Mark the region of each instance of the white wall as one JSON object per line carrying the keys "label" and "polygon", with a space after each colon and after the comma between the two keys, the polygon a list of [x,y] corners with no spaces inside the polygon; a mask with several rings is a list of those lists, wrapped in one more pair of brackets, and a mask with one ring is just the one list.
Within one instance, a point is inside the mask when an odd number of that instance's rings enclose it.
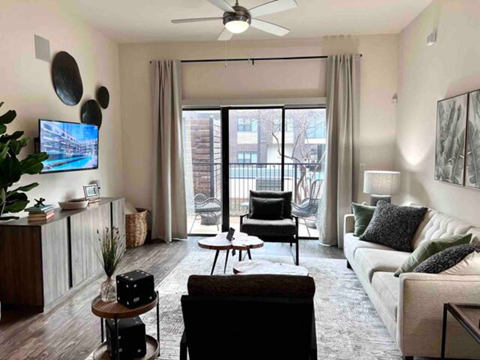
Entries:
{"label": "white wall", "polygon": [[[480,200],[480,191],[456,186],[434,180],[436,115],[436,101],[480,88],[480,6],[480,0],[441,0],[431,5],[423,12],[400,34],[399,45],[399,86],[397,112],[396,166],[402,173],[402,194],[399,201],[421,203],[474,224],[480,227],[480,214],[478,207]],[[426,47],[427,36],[438,26],[438,40],[436,46]]]}
{"label": "white wall", "polygon": [[[391,101],[397,87],[397,35],[381,35],[353,37],[332,37],[320,39],[247,41],[178,43],[136,44],[120,45],[120,68],[122,87],[122,110],[125,178],[125,190],[127,198],[137,206],[150,207],[152,195],[151,179],[152,175],[152,148],[151,90],[149,61],[163,59],[202,59],[217,58],[325,55],[345,53],[362,53],[362,77],[361,116],[356,144],[357,159],[356,186],[360,201],[366,198],[361,193],[362,182],[359,164],[363,163],[367,169],[393,169],[394,163],[395,121],[395,108]],[[185,65],[183,76],[184,96],[189,99],[214,98],[220,97],[230,99],[247,94],[271,98],[282,97],[324,97],[324,60],[317,61],[271,62],[252,67],[247,64],[237,65],[229,64],[225,69],[221,63],[214,66]]]}
{"label": "white wall", "polygon": [[[0,102],[4,100],[5,104],[0,110],[0,114],[11,108],[17,111],[17,119],[9,126],[8,131],[23,130],[32,138],[38,136],[38,118],[80,122],[80,104],[72,107],[63,104],[55,93],[51,78],[51,64],[35,58],[34,33],[50,40],[52,55],[60,51],[67,51],[75,58],[79,66],[83,80],[84,91],[83,102],[94,97],[98,85],[104,85],[109,89],[111,98],[109,108],[103,111],[103,123],[100,133],[100,170],[29,176],[24,176],[22,184],[36,181],[40,183],[39,187],[29,193],[30,200],[43,196],[50,204],[69,198],[83,196],[83,185],[94,179],[102,179],[102,195],[123,196],[123,163],[120,96],[119,61],[119,52],[118,45],[78,19],[77,15],[64,12],[59,8],[60,1],[39,0],[35,1],[19,0],[2,0],[0,14]],[[25,150],[24,155],[33,152],[33,140],[31,145]]]}

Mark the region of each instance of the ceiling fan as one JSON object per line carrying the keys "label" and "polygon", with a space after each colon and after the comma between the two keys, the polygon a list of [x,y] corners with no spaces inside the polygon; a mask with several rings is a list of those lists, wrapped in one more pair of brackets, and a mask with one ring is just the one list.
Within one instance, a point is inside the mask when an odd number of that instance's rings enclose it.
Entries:
{"label": "ceiling fan", "polygon": [[247,30],[250,26],[271,34],[278,36],[285,36],[290,30],[284,27],[265,21],[256,19],[256,17],[280,12],[296,8],[297,4],[295,0],[275,0],[258,6],[251,9],[247,9],[239,5],[238,0],[236,0],[236,3],[233,7],[224,0],[207,0],[211,3],[223,11],[224,11],[223,17],[196,18],[188,19],[181,19],[171,20],[175,24],[201,22],[222,20],[225,27],[218,38],[219,41],[228,41],[236,34],[242,33]]}

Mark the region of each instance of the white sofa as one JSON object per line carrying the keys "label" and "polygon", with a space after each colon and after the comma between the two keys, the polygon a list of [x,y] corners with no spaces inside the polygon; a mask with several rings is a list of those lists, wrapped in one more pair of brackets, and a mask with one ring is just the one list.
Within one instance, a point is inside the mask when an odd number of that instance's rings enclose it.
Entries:
{"label": "white sofa", "polygon": [[[406,360],[415,357],[440,357],[441,349],[442,325],[444,303],[480,303],[480,276],[461,276],[411,273],[401,274],[399,278],[394,277],[394,273],[408,257],[411,253],[397,251],[385,246],[362,241],[353,235],[355,220],[353,214],[345,217],[344,251],[347,261],[347,266],[352,267],[393,339]],[[423,241],[440,238],[449,235],[472,233],[476,241],[480,241],[480,229],[430,209],[418,230],[413,241],[413,248],[416,249]],[[449,317],[447,333],[447,357],[473,359],[480,359],[480,347],[470,336],[453,318]]]}

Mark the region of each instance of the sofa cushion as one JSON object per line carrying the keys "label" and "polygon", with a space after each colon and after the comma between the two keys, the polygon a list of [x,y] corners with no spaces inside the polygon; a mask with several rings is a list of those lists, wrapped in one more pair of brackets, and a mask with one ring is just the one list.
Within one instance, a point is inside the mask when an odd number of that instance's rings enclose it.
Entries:
{"label": "sofa cushion", "polygon": [[352,203],[352,208],[355,218],[355,225],[354,236],[358,237],[362,235],[365,231],[369,224],[373,216],[376,207],[360,204]]}
{"label": "sofa cushion", "polygon": [[372,219],[364,234],[360,238],[360,240],[382,244],[393,248],[400,251],[413,251],[412,245],[412,241],[419,226],[428,210],[427,208],[418,207],[398,206],[383,201],[379,201]]}
{"label": "sofa cushion", "polygon": [[447,236],[443,238],[439,239],[430,240],[422,242],[420,244],[408,258],[406,262],[394,273],[397,277],[402,273],[406,272],[410,272],[424,261],[428,259],[429,257],[446,249],[450,247],[461,245],[469,244],[472,237],[471,233],[467,235],[457,235]]}
{"label": "sofa cushion", "polygon": [[359,248],[355,254],[355,261],[360,269],[369,279],[370,283],[375,272],[391,272],[393,274],[406,260],[411,253],[387,250],[373,249]]}
{"label": "sofa cushion", "polygon": [[284,199],[278,198],[279,199],[261,198],[252,197],[251,200],[252,207],[251,208],[251,213],[250,217],[253,219],[275,220],[279,220],[283,219]]}
{"label": "sofa cushion", "polygon": [[399,298],[400,286],[400,279],[396,278],[391,272],[376,272],[373,277],[372,282],[372,288],[376,291],[387,311],[392,317],[397,322],[397,314]]}
{"label": "sofa cushion", "polygon": [[251,213],[252,206],[251,201],[252,197],[263,198],[276,198],[276,199],[280,198],[284,200],[283,217],[286,218],[292,218],[292,191],[256,191],[250,190],[250,200],[249,207]]}
{"label": "sofa cushion", "polygon": [[468,232],[468,234],[472,234],[472,239],[471,243],[475,245],[480,245],[480,229],[478,228],[474,228],[472,227]]}
{"label": "sofa cushion", "polygon": [[240,231],[252,236],[270,236],[287,237],[296,235],[296,230],[295,221],[289,218],[285,218],[280,220],[262,220],[258,219],[244,218]]}
{"label": "sofa cushion", "polygon": [[432,256],[423,262],[413,270],[413,272],[420,273],[426,273],[437,274],[445,271],[453,267],[464,260],[468,255],[476,251],[475,246],[468,244],[466,245],[461,245],[449,248],[438,253]]}
{"label": "sofa cushion", "polygon": [[468,255],[460,262],[454,266],[442,272],[441,274],[450,275],[476,275],[476,276],[480,275],[480,252],[474,251]]}
{"label": "sofa cushion", "polygon": [[449,216],[430,209],[427,213],[414,238],[412,244],[414,249],[418,248],[421,242],[436,239],[440,239],[448,236],[466,234],[472,226],[468,224]]}
{"label": "sofa cushion", "polygon": [[396,251],[391,248],[384,245],[368,242],[362,241],[357,237],[355,237],[353,233],[348,233],[344,235],[344,251],[346,258],[352,261],[355,259],[355,255],[357,250],[362,248],[373,249],[385,250]]}

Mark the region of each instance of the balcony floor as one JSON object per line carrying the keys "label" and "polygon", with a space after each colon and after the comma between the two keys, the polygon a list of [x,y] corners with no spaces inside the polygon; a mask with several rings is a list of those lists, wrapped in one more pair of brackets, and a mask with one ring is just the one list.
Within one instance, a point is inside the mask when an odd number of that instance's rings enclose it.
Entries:
{"label": "balcony floor", "polygon": [[[205,226],[207,225],[201,225],[200,217],[198,217],[192,229],[192,223],[194,219],[194,216],[188,216],[188,229],[189,233],[194,234],[203,234],[207,235],[216,234],[221,232],[221,225],[218,225],[218,231],[217,226],[213,225]],[[318,230],[316,229],[309,228],[309,233],[303,219],[299,219],[299,237],[309,237],[318,238],[319,234]],[[230,226],[234,228],[238,231],[240,226],[239,225],[240,220],[239,216],[231,216],[230,219]]]}

